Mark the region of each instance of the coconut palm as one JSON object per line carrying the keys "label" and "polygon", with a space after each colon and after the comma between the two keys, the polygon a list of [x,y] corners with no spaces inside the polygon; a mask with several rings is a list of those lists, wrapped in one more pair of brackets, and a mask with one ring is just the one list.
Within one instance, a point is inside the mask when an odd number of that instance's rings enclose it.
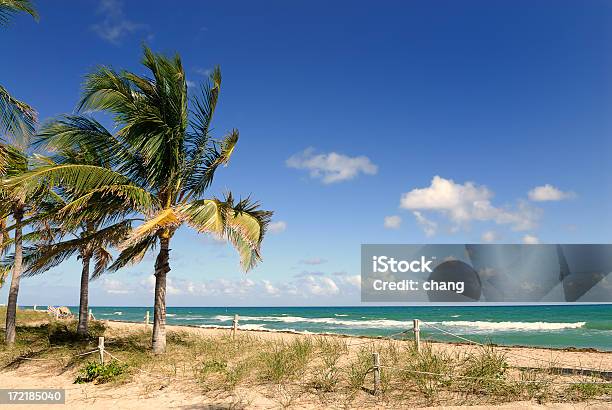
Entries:
{"label": "coconut palm", "polygon": [[140,261],[149,250],[159,247],[155,265],[155,292],[152,346],[156,354],[165,351],[166,287],[167,274],[170,270],[170,243],[178,228],[186,224],[200,232],[212,234],[229,240],[238,251],[242,267],[246,272],[261,260],[260,247],[272,212],[259,210],[259,205],[249,199],[236,201],[230,192],[223,199],[203,197],[219,166],[228,164],[239,137],[238,130],[233,130],[217,142],[211,135],[210,128],[217,103],[221,84],[221,72],[217,66],[202,88],[200,96],[191,100],[190,111],[186,80],[180,56],[169,57],[154,53],[145,46],[142,63],[149,70],[149,77],[126,71],[119,72],[107,67],[101,67],[86,78],[83,97],[79,105],[81,111],[101,110],[111,114],[118,129],[115,135],[99,132],[89,132],[86,125],[81,132],[51,136],[54,146],[61,147],[67,144],[77,144],[109,158],[111,169],[92,165],[68,164],[46,167],[10,182],[33,190],[42,183],[52,186],[63,185],[83,194],[60,210],[62,217],[75,223],[104,214],[106,201],[123,200],[125,208],[144,215],[144,223],[132,230],[121,246],[121,252],[109,269],[115,270]]}
{"label": "coconut palm", "polygon": [[[105,212],[95,216],[81,218],[75,225],[56,216],[58,211],[75,198],[70,189],[61,189],[54,197],[56,204],[53,210],[48,211],[44,220],[54,228],[55,241],[51,243],[40,243],[26,254],[24,262],[24,276],[33,276],[44,272],[76,254],[81,261],[82,265],[80,284],[79,318],[76,333],[84,337],[88,334],[89,308],[89,281],[99,278],[107,269],[113,259],[110,249],[119,245],[126,237],[133,221],[125,214],[130,211],[124,207],[121,200],[104,199]],[[46,124],[39,133],[36,145],[56,152],[52,159],[46,159],[47,165],[78,164],[108,167],[110,162],[99,153],[77,145],[58,147],[52,145],[53,138],[69,138],[73,133],[88,132],[102,132],[101,138],[112,138],[103,127],[94,118],[66,116]],[[91,272],[92,260],[95,263]],[[100,200],[93,197],[91,201]]]}
{"label": "coconut palm", "polygon": [[[29,224],[36,224],[41,221],[41,217],[49,207],[49,192],[43,185],[31,190],[25,190],[19,185],[8,186],[3,183],[0,187],[0,221],[2,221],[2,242],[0,246],[0,253],[4,253],[11,245],[15,248],[11,266],[12,273],[7,305],[5,342],[11,346],[15,341],[17,300],[22,272],[24,241],[28,239],[24,234],[24,227]],[[10,146],[6,146],[7,159],[3,174],[4,178],[15,178],[23,175],[30,171],[30,161],[25,152]],[[4,278],[9,272],[3,268],[0,272],[1,279],[0,283],[4,283]],[[8,234],[11,230],[15,233],[12,240],[8,239]],[[9,216],[13,221],[13,225],[6,226]],[[30,218],[33,214],[37,216]],[[40,231],[36,231],[40,236]]]}

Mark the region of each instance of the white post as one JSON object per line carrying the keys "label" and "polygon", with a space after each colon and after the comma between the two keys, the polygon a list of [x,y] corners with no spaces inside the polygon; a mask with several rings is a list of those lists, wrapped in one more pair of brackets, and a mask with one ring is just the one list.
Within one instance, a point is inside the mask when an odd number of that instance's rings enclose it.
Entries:
{"label": "white post", "polygon": [[99,351],[100,362],[103,366],[104,362],[104,337],[99,337],[99,343],[98,347]]}
{"label": "white post", "polygon": [[33,308],[34,311],[38,310],[37,309],[37,305],[34,305]]}
{"label": "white post", "polygon": [[413,329],[415,340],[415,345],[418,353],[419,352],[421,351],[420,338],[420,323],[419,319],[414,319],[413,322]]}
{"label": "white post", "polygon": [[381,379],[380,370],[380,362],[379,353],[373,353],[372,356],[373,362],[374,384],[374,394],[377,395],[380,391],[380,383]]}
{"label": "white post", "polygon": [[239,315],[235,313],[233,321],[232,337],[235,338],[237,331],[238,323],[239,319]]}
{"label": "white post", "polygon": [[148,325],[150,320],[150,314],[148,310],[147,309],[145,316],[145,324]]}

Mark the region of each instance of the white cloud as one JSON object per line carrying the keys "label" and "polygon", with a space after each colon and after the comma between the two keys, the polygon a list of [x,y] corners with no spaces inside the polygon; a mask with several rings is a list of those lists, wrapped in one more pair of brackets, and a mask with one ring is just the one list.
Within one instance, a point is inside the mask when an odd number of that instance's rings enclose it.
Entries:
{"label": "white cloud", "polygon": [[535,236],[527,234],[523,236],[522,241],[525,244],[539,244],[540,242],[539,238]]}
{"label": "white cloud", "polygon": [[147,28],[145,24],[136,23],[128,19],[125,14],[123,8],[123,2],[119,0],[101,0],[98,9],[98,13],[102,15],[104,20],[90,27],[103,39],[117,45],[124,36],[136,31]]}
{"label": "white cloud", "polygon": [[270,295],[276,296],[279,295],[280,291],[277,287],[274,286],[271,282],[267,280],[263,280],[262,282],[264,287],[265,292]]}
{"label": "white cloud", "polygon": [[421,227],[425,233],[428,237],[435,235],[437,228],[437,223],[428,219],[424,216],[423,216],[421,212],[417,211],[413,211],[413,215],[414,215],[417,222]]}
{"label": "white cloud", "polygon": [[481,238],[482,242],[487,243],[491,243],[496,241],[500,239],[498,235],[495,231],[489,230],[490,231],[485,231],[481,236]]}
{"label": "white cloud", "polygon": [[300,260],[300,264],[311,265],[318,265],[323,264],[327,262],[327,260],[322,258],[316,257],[314,258]]}
{"label": "white cloud", "polygon": [[275,221],[277,222],[273,222],[268,225],[268,230],[272,233],[280,233],[286,230],[288,224],[284,221]]}
{"label": "white cloud", "polygon": [[[478,185],[472,182],[461,184],[456,183],[452,180],[443,178],[439,176],[434,176],[429,187],[413,189],[409,192],[402,194],[400,201],[400,208],[415,211],[430,211],[437,212],[448,218],[454,224],[456,229],[467,226],[471,221],[492,221],[498,224],[510,224],[514,230],[526,230],[531,229],[535,226],[541,210],[532,207],[524,201],[519,201],[518,206],[514,209],[507,207],[495,207],[491,201],[494,195],[486,186]],[[424,215],[421,213],[415,214],[418,223],[422,224]],[[432,227],[430,223],[425,222],[426,232],[431,232]]]}
{"label": "white cloud", "polygon": [[106,293],[111,294],[128,294],[133,293],[133,290],[127,288],[125,284],[119,280],[107,277],[104,277],[101,282],[102,282],[102,287]]}
{"label": "white cloud", "polygon": [[390,229],[398,229],[400,226],[402,221],[401,217],[396,215],[391,215],[393,216],[386,216],[384,219],[384,227]]}
{"label": "white cloud", "polygon": [[188,88],[195,88],[197,85],[194,81],[186,80],[186,84]]}
{"label": "white cloud", "polygon": [[[350,275],[344,272],[331,275],[317,272],[305,272],[286,280],[280,280],[259,279],[243,276],[239,278],[218,278],[206,280],[189,280],[178,277],[167,276],[167,294],[171,301],[184,300],[188,298],[223,298],[227,300],[253,301],[260,302],[269,296],[276,300],[291,301],[299,300],[305,302],[315,299],[331,303],[335,301],[336,296],[357,297],[361,282],[359,275]],[[124,281],[108,278],[102,278],[99,282],[105,292],[116,297],[120,295],[147,295],[151,296],[154,292],[155,276],[150,274],[137,280],[128,280]]]}
{"label": "white cloud", "polygon": [[528,196],[530,200],[539,202],[548,201],[558,201],[575,197],[575,193],[571,192],[565,192],[549,184],[546,184],[542,186],[538,186],[534,188],[528,192]]}
{"label": "white cloud", "polygon": [[340,291],[337,285],[334,280],[328,277],[312,276],[307,276],[307,277],[300,279],[296,284],[297,287],[302,289],[315,296],[329,296],[338,294]]}
{"label": "white cloud", "polygon": [[376,165],[372,163],[368,157],[363,156],[351,157],[333,152],[325,154],[315,154],[314,148],[308,148],[302,152],[294,155],[286,160],[286,165],[291,168],[310,170],[309,173],[312,178],[321,179],[323,183],[328,184],[340,182],[353,179],[361,173],[369,175],[373,175],[377,173],[378,169]]}

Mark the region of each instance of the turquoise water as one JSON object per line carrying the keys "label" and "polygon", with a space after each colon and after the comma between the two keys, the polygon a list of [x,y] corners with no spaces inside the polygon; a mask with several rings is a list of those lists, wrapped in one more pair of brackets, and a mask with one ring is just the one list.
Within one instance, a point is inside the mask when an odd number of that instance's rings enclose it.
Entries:
{"label": "turquoise water", "polygon": [[[612,352],[612,305],[574,305],[570,306],[489,306],[467,307],[233,307],[229,308],[211,307],[169,307],[167,319],[168,324],[208,327],[214,326],[229,327],[234,314],[240,314],[240,327],[244,329],[283,330],[309,333],[334,333],[354,335],[386,336],[412,328],[412,319],[418,318],[439,328],[481,342],[490,341],[497,344],[554,347],[589,347]],[[143,307],[92,307],[95,318],[125,321],[143,321],[146,310],[150,311],[152,320],[152,309]],[[444,341],[457,340],[423,323],[421,334],[424,338]]]}

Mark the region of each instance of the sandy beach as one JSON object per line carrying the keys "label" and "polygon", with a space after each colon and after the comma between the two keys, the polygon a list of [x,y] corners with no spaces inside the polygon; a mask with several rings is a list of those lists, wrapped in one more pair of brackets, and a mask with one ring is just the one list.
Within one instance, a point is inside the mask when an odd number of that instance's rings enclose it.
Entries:
{"label": "sandy beach", "polygon": [[[282,386],[238,386],[230,391],[210,393],[202,391],[202,387],[187,379],[177,376],[162,377],[146,370],[139,371],[127,383],[98,385],[90,384],[74,384],[77,369],[58,365],[56,361],[34,360],[21,360],[0,370],[0,385],[4,388],[57,388],[66,389],[66,406],[53,405],[48,408],[139,409],[166,408],[195,409],[200,408],[326,408],[394,408],[395,406],[382,400],[372,400],[366,392],[350,404],[331,398],[322,400],[309,394],[304,394],[295,400],[282,401],[277,398],[284,395]],[[512,368],[546,368],[552,366],[565,369],[586,368],[599,371],[612,369],[612,353],[602,352],[555,350],[539,348],[497,347]],[[481,405],[472,408],[498,408],[503,409],[526,408],[556,408],[560,409],[593,408],[610,408],[610,402],[598,400],[580,402],[539,404],[533,401],[526,401]],[[107,339],[141,333],[151,328],[143,324],[105,321]],[[167,326],[168,331],[206,338],[223,338],[229,335],[230,330],[176,326]],[[239,331],[238,337],[250,336],[264,340],[281,340],[287,342],[308,336],[279,332],[255,331]],[[379,346],[384,340],[329,335],[324,338],[340,340],[347,345],[349,353],[366,346]],[[465,355],[480,348],[465,344],[431,343],[433,351]],[[564,383],[583,380],[583,375],[557,375],[554,382]],[[125,357],[120,347],[114,347],[111,341],[106,349],[120,359]],[[28,408],[16,404],[10,408]],[[404,340],[401,344],[414,343]],[[36,408],[46,408],[42,405]]]}

